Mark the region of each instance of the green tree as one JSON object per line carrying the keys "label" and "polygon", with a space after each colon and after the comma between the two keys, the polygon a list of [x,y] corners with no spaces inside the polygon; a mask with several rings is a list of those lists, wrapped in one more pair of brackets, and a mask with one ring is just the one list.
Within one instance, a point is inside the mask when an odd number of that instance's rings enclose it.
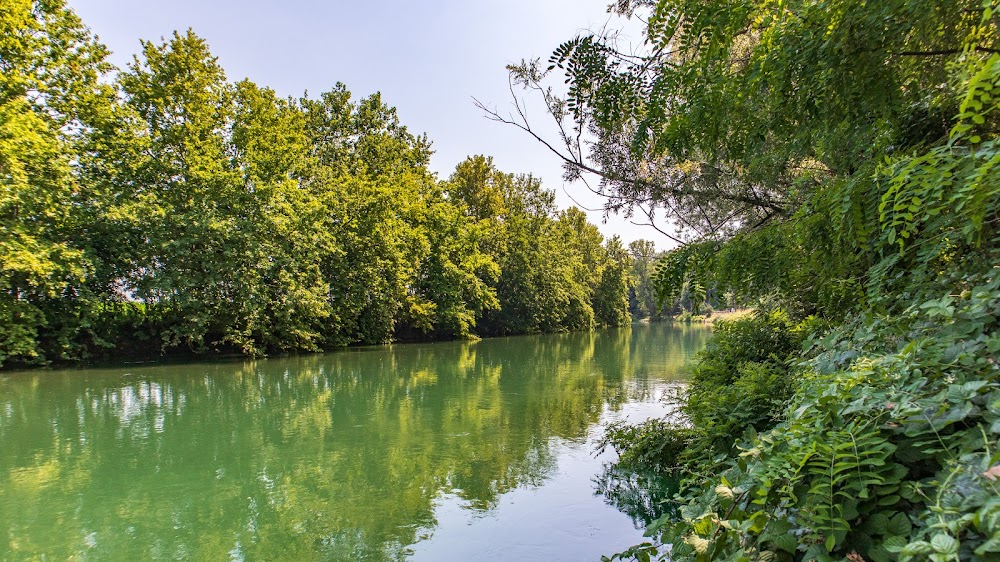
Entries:
{"label": "green tree", "polygon": [[470,337],[485,311],[498,309],[500,304],[493,286],[499,274],[499,267],[494,257],[487,252],[492,237],[485,224],[465,214],[462,209],[444,198],[444,191],[440,186],[426,196],[427,208],[422,222],[414,227],[425,233],[429,243],[429,253],[421,264],[414,283],[410,307],[410,320],[414,327],[426,334],[434,334],[444,337]]}
{"label": "green tree", "polygon": [[495,167],[492,157],[477,155],[460,162],[449,179],[447,194],[450,200],[463,207],[467,214],[479,220],[495,220],[504,216],[507,211],[507,200],[512,188],[511,184],[513,177],[500,171]]}
{"label": "green tree", "polygon": [[310,179],[310,188],[317,191],[325,213],[323,228],[332,241],[328,251],[324,251],[320,265],[323,278],[329,286],[329,298],[332,316],[328,329],[328,342],[333,345],[356,343],[380,343],[392,340],[399,321],[408,311],[410,303],[420,304],[410,293],[417,271],[431,249],[427,237],[410,226],[418,223],[425,209],[421,193],[429,179],[424,175],[405,174],[397,177],[360,178],[351,176]]}
{"label": "green tree", "polygon": [[[628,258],[619,242],[610,242],[605,248],[603,238],[595,226],[589,223],[584,212],[576,208],[556,212],[553,193],[542,188],[538,180],[530,176],[518,176],[498,171],[490,158],[475,156],[459,164],[446,185],[448,199],[461,207],[467,215],[476,220],[483,235],[484,248],[501,267],[495,286],[500,308],[484,315],[483,331],[494,334],[580,330],[592,329],[596,324],[619,325],[628,322],[627,297],[629,280],[622,267],[628,267]],[[594,314],[599,305],[601,314]]]}
{"label": "green tree", "polygon": [[487,311],[480,325],[484,332],[490,334],[528,333],[543,330],[541,316],[552,302],[547,297],[559,283],[544,284],[543,237],[555,211],[554,193],[543,189],[537,178],[507,174],[496,169],[491,158],[476,155],[459,164],[447,183],[446,192],[449,200],[460,206],[466,214],[478,220],[488,252],[499,266],[500,272],[494,285],[499,305],[499,309]]}
{"label": "green tree", "polygon": [[[580,36],[563,44],[552,54],[547,70],[538,60],[511,66],[512,80],[540,92],[567,141],[563,155],[571,175],[597,173],[610,210],[645,213],[676,226],[675,241],[720,240],[787,220],[816,202],[813,198],[840,179],[870,177],[879,155],[907,153],[947,139],[960,99],[954,87],[966,59],[987,57],[999,49],[991,25],[979,25],[988,8],[978,0],[891,1],[874,6],[862,1],[714,2],[672,0],[660,2],[619,2],[613,7],[620,13],[648,18],[645,45],[636,52],[621,52],[614,33]],[[860,198],[843,203],[851,221],[872,221],[873,206],[849,207]],[[562,72],[569,84],[565,97],[544,85],[552,72]],[[849,228],[815,234],[833,241],[857,234],[855,224]],[[584,153],[575,139],[585,133],[596,135],[590,151]],[[514,122],[530,130],[532,123]]]}
{"label": "green tree", "polygon": [[615,235],[605,243],[606,263],[602,269],[600,279],[594,292],[593,305],[597,322],[602,325],[609,326],[620,326],[628,324],[631,320],[628,297],[632,283],[630,273],[632,259],[619,238]]}
{"label": "green tree", "polygon": [[230,163],[227,131],[234,114],[233,89],[204,40],[189,32],[174,35],[161,45],[143,41],[143,53],[117,79],[132,120],[131,135],[118,138],[111,158],[122,166],[111,180],[107,218],[131,235],[127,277],[123,281],[127,292],[146,305],[150,314],[159,321],[164,348],[182,344],[198,350],[236,336],[237,312],[232,306],[242,286],[235,248],[239,243],[243,186],[237,171]]}
{"label": "green tree", "polygon": [[[477,334],[587,329],[594,324],[594,296],[612,293],[612,264],[599,233],[577,209],[556,213],[553,195],[534,178],[501,173],[485,156],[461,164],[452,178],[442,183],[429,171],[430,141],[409,131],[379,93],[354,102],[343,83],[316,98],[284,99],[249,81],[231,83],[204,40],[189,30],[157,42],[144,41],[139,56],[112,79],[106,51],[62,1],[11,0],[0,8],[0,317],[0,364],[35,363],[105,354],[155,355],[168,352],[316,350],[344,344],[385,342],[398,337],[471,337]],[[619,322],[618,314],[609,312],[599,322]]]}
{"label": "green tree", "polygon": [[656,292],[652,282],[652,269],[657,256],[654,243],[648,240],[636,240],[629,244],[628,249],[631,259],[631,288],[629,294],[629,310],[632,316],[638,318],[654,318],[659,316],[659,309],[656,304]]}
{"label": "green tree", "polygon": [[296,106],[251,83],[230,84],[204,41],[189,31],[162,44],[143,43],[143,54],[118,78],[125,106],[104,132],[92,178],[104,198],[101,218],[126,250],[116,249],[110,260],[122,262],[111,270],[122,272],[117,282],[128,297],[141,303],[164,347],[184,345],[197,349],[230,345],[250,354],[272,349],[309,349],[318,346],[320,322],[329,314],[325,283],[319,273],[321,208],[298,182],[308,162],[305,117]]}
{"label": "green tree", "polygon": [[432,154],[427,136],[414,136],[400,122],[395,108],[386,105],[378,92],[356,103],[351,101],[352,95],[343,83],[337,83],[332,90],[322,93],[318,99],[303,98],[300,103],[306,115],[312,155],[318,164],[337,174],[374,177],[395,175],[406,172],[424,172]]}
{"label": "green tree", "polygon": [[75,167],[76,149],[87,134],[89,118],[109,102],[109,91],[98,79],[108,69],[106,48],[94,39],[75,14],[59,1],[12,0],[0,6],[0,273],[0,363],[36,363],[78,356],[81,352],[76,337],[87,330],[90,294],[85,284],[93,270],[91,258],[77,235],[86,229],[79,216],[81,189]]}
{"label": "green tree", "polygon": [[[309,163],[303,175],[303,186],[319,200],[326,214],[322,228],[328,246],[323,252],[321,271],[328,288],[332,319],[327,325],[327,341],[335,346],[359,342],[378,343],[391,340],[405,318],[420,331],[431,331],[436,324],[436,305],[418,293],[417,275],[433,249],[422,224],[428,213],[424,195],[434,191],[434,181],[426,167],[431,153],[428,139],[411,135],[399,121],[395,109],[384,104],[379,93],[355,103],[345,85],[339,84],[316,99],[302,98],[299,103],[305,115],[309,147]],[[458,333],[465,330],[461,321],[453,324]],[[449,310],[458,313],[457,303]]]}
{"label": "green tree", "polygon": [[293,102],[278,99],[272,90],[263,89],[248,81],[237,83],[234,92],[234,113],[231,128],[232,160],[242,180],[238,203],[234,257],[239,261],[241,282],[229,305],[237,319],[236,329],[229,336],[230,340],[248,351],[272,349],[317,349],[325,334],[324,324],[329,315],[328,284],[322,277],[320,266],[324,253],[330,251],[332,243],[322,227],[325,219],[324,208],[312,194],[300,186],[300,178],[308,164],[308,141],[304,114]]}

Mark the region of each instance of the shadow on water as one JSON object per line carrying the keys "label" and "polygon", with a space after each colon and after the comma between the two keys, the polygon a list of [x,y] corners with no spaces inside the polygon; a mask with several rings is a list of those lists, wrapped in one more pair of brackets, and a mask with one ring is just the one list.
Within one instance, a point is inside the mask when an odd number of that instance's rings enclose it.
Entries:
{"label": "shadow on water", "polygon": [[430,535],[436,526],[435,499],[446,493],[458,496],[468,510],[489,510],[512,488],[542,485],[557,466],[552,439],[581,440],[605,410],[652,397],[656,385],[677,376],[688,356],[703,345],[708,331],[660,325],[602,332],[430,344],[408,344],[304,357],[235,363],[195,364],[3,374],[0,385],[0,558],[188,559],[331,559],[376,560],[405,558],[408,546]]}

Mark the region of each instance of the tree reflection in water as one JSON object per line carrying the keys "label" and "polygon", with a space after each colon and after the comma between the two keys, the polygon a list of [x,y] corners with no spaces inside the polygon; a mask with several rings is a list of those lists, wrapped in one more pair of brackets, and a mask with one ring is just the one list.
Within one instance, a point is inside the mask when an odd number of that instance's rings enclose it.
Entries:
{"label": "tree reflection in water", "polygon": [[50,372],[8,373],[0,379],[0,550],[14,558],[191,559],[402,559],[410,545],[434,533],[436,497],[453,493],[471,510],[491,510],[504,493],[519,486],[540,486],[556,467],[552,439],[580,440],[606,409],[614,410],[630,400],[646,399],[665,378],[673,377],[690,353],[703,345],[707,331],[656,326],[605,332],[360,349],[331,354],[241,363],[170,365]]}

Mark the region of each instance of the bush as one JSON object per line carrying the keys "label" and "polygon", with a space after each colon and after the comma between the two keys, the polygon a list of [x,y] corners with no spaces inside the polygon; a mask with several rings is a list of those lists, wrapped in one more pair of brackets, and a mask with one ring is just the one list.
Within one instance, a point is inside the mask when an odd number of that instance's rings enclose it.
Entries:
{"label": "bush", "polygon": [[624,470],[664,472],[672,471],[677,468],[677,463],[694,438],[695,432],[691,428],[685,427],[664,419],[650,419],[635,425],[620,421],[609,424],[598,444],[598,452],[602,453],[610,445],[618,454],[617,468]]}
{"label": "bush", "polygon": [[[1000,277],[992,273],[965,277],[956,284],[967,288],[911,306],[898,316],[862,317],[821,339],[807,340],[813,357],[801,366],[802,380],[779,425],[743,442],[740,454],[726,462],[724,470],[702,470],[703,485],[687,490],[677,514],[664,516],[651,527],[663,546],[641,545],[616,557],[647,556],[667,550],[671,561],[694,560],[855,561],[890,562],[1000,559],[1000,383],[998,319],[1000,315]],[[751,384],[774,379],[766,371],[751,366],[746,373]],[[731,398],[719,398],[720,403],[732,404]]]}
{"label": "bush", "polygon": [[703,464],[731,453],[737,440],[749,429],[762,431],[778,423],[778,415],[793,392],[796,384],[790,369],[790,360],[801,347],[801,337],[785,313],[774,311],[717,323],[713,337],[695,365],[691,382],[679,399],[679,411],[690,426],[693,434],[681,456],[682,464]]}
{"label": "bush", "polygon": [[748,430],[765,431],[780,421],[779,415],[794,392],[797,379],[791,374],[790,360],[801,347],[802,333],[782,311],[771,311],[717,323],[712,340],[700,354],[689,384],[672,398],[678,413],[665,419],[649,420],[637,425],[629,425],[621,422],[609,425],[601,442],[601,449],[611,446],[619,453],[618,468],[674,473],[703,470],[707,464],[720,462],[733,452],[736,441]]}

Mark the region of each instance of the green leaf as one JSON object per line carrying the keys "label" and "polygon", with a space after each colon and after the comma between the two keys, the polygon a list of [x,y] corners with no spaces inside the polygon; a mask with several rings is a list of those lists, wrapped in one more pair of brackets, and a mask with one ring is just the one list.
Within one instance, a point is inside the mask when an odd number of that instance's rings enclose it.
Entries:
{"label": "green leaf", "polygon": [[789,534],[782,534],[780,535],[771,535],[769,539],[771,543],[781,550],[790,554],[794,553],[797,547],[798,542],[794,536]]}
{"label": "green leaf", "polygon": [[899,552],[907,546],[908,540],[906,537],[898,536],[889,536],[883,543],[884,548],[890,552]]}
{"label": "green leaf", "polygon": [[887,550],[898,553],[903,557],[910,557],[930,554],[934,550],[931,544],[925,541],[914,541],[914,542],[900,546],[896,545],[891,546],[886,546]]}
{"label": "green leaf", "polygon": [[887,530],[888,534],[896,536],[909,536],[912,529],[912,526],[909,519],[905,513],[898,513],[889,520]]}
{"label": "green leaf", "polygon": [[884,535],[888,533],[890,519],[883,513],[879,512],[868,518],[864,527],[871,535]]}
{"label": "green leaf", "polygon": [[930,544],[934,551],[947,555],[953,555],[958,553],[959,547],[959,542],[950,535],[941,533],[934,535],[931,539]]}

